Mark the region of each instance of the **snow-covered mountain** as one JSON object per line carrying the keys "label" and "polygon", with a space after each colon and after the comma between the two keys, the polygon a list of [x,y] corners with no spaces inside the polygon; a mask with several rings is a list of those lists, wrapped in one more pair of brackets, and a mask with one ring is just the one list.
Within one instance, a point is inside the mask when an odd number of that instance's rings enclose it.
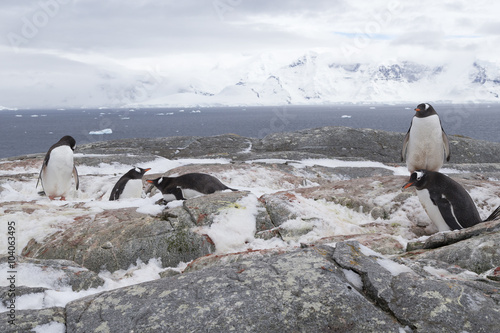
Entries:
{"label": "snow-covered mountain", "polygon": [[[130,103],[131,105],[170,106],[252,105],[315,104],[374,102],[438,101],[457,102],[471,101],[478,102],[499,102],[500,86],[500,64],[477,60],[465,66],[446,64],[431,66],[408,61],[380,64],[354,63],[341,63],[333,61],[328,54],[309,53],[291,62],[279,65],[266,63],[265,59],[259,58],[245,68],[234,69],[235,75],[232,83],[217,82],[217,73],[202,85],[191,84],[188,88],[173,94],[163,94],[160,88],[156,91],[151,91],[152,98]],[[224,73],[225,78],[225,82],[229,73]]]}
{"label": "snow-covered mountain", "polygon": [[225,66],[218,65],[204,71],[187,71],[162,69],[147,71],[138,71],[119,66],[107,66],[83,64],[76,61],[65,61],[62,72],[71,74],[39,73],[30,78],[28,87],[16,86],[3,91],[10,92],[1,103],[8,107],[26,106],[17,104],[9,96],[15,96],[13,89],[22,89],[33,107],[42,106],[78,107],[82,106],[149,107],[232,106],[306,104],[408,102],[423,101],[438,102],[500,102],[500,64],[483,60],[461,61],[431,65],[408,61],[389,61],[385,63],[364,63],[340,61],[331,53],[308,52],[290,61],[270,54],[256,56]]}

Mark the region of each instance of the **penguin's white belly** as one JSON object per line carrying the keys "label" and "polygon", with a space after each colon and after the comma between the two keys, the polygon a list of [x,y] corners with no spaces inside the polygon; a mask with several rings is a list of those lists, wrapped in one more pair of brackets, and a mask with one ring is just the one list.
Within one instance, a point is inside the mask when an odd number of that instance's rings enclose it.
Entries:
{"label": "penguin's white belly", "polygon": [[195,190],[189,189],[181,189],[184,197],[185,198],[187,199],[196,197],[206,195],[203,193],[199,192]]}
{"label": "penguin's white belly", "polygon": [[47,196],[65,196],[72,184],[72,177],[74,164],[73,159],[73,150],[68,146],[60,146],[51,151],[49,160],[47,165],[42,172],[41,176],[43,188]]}
{"label": "penguin's white belly", "polygon": [[407,149],[406,160],[409,171],[422,170],[438,171],[442,166],[444,162],[444,146],[442,130],[438,115],[427,116],[423,118],[413,117]]}
{"label": "penguin's white belly", "polygon": [[167,202],[173,201],[177,200],[175,196],[176,195],[170,194],[163,194],[163,199]]}
{"label": "penguin's white belly", "polygon": [[120,199],[133,198],[141,198],[143,189],[143,184],[141,179],[130,179],[132,180],[128,180],[120,196]]}
{"label": "penguin's white belly", "polygon": [[439,231],[447,231],[451,230],[443,218],[439,209],[437,205],[434,205],[430,197],[429,191],[426,188],[421,190],[417,190],[417,194],[419,199],[427,214],[431,220],[437,227]]}
{"label": "penguin's white belly", "polygon": [[[188,199],[196,197],[206,195],[202,193],[191,189],[186,189],[180,188],[182,192],[183,197],[186,199]],[[163,199],[167,202],[177,200],[174,194],[163,194]]]}

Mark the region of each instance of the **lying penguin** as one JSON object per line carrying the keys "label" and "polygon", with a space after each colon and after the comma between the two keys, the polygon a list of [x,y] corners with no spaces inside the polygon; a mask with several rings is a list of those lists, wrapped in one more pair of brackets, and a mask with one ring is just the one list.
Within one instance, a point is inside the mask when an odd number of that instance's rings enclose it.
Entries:
{"label": "lying penguin", "polygon": [[56,143],[51,146],[45,156],[39,176],[36,186],[41,182],[44,193],[53,201],[57,196],[62,200],[64,200],[72,184],[72,177],[74,177],[77,191],[79,187],[79,179],[77,170],[74,164],[73,152],[76,146],[76,142],[74,138],[68,135],[63,137]]}
{"label": "lying penguin", "polygon": [[470,227],[482,222],[492,221],[500,218],[500,206],[496,208],[490,216],[484,220],[482,220],[472,199],[466,190],[457,182],[442,173],[424,170],[419,170],[412,173],[408,183],[403,186],[405,189],[415,185],[417,190],[417,194],[422,205],[426,211],[429,217],[437,227],[439,231],[456,230]]}
{"label": "lying penguin", "polygon": [[145,173],[151,169],[149,168],[145,169],[137,167],[130,170],[121,177],[112,189],[109,201],[117,200],[121,198],[134,198],[141,197],[143,185],[142,182],[142,178]]}
{"label": "lying penguin", "polygon": [[156,179],[148,180],[146,181],[152,184],[162,192],[164,199],[167,203],[174,200],[184,200],[202,195],[211,194],[217,191],[222,191],[227,190],[238,191],[235,189],[229,188],[216,178],[210,175],[201,173],[190,173],[175,177],[161,177]]}

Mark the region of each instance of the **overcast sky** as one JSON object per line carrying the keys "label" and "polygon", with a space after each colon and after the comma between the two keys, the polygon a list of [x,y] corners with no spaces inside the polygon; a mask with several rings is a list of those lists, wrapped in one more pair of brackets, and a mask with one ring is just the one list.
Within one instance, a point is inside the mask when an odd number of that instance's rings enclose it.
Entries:
{"label": "overcast sky", "polygon": [[243,57],[267,52],[290,57],[312,50],[319,52],[332,52],[343,62],[363,61],[370,62],[405,59],[427,63],[477,59],[497,61],[500,48],[500,2],[482,0],[470,1],[406,1],[298,0],[167,0],[1,0],[0,5],[0,64],[1,86],[15,85],[38,72],[50,72],[51,68],[64,68],[66,60],[109,66],[122,66],[132,69],[168,68],[186,71],[237,61]]}

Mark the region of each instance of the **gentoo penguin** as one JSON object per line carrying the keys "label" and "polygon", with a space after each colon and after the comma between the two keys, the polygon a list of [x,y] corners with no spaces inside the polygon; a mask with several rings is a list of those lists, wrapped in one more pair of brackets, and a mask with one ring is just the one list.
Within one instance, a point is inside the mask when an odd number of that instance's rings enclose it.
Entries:
{"label": "gentoo penguin", "polygon": [[65,197],[71,186],[72,176],[73,175],[75,179],[76,188],[78,191],[79,185],[79,180],[77,170],[74,164],[73,153],[76,146],[76,142],[74,138],[68,135],[61,138],[58,142],[51,146],[45,156],[36,186],[41,182],[45,194],[52,200],[56,197],[60,197],[60,200],[65,200]]}
{"label": "gentoo penguin", "polygon": [[175,200],[185,200],[197,196],[214,193],[214,192],[219,191],[228,190],[237,191],[237,190],[230,188],[225,185],[216,178],[210,175],[201,173],[189,173],[176,177],[162,177],[147,181],[159,189],[162,193],[165,201],[167,202]]}
{"label": "gentoo penguin", "polygon": [[120,178],[113,188],[109,199],[110,201],[117,200],[120,198],[136,198],[141,196],[143,186],[142,183],[142,178],[145,173],[151,169],[149,168],[145,169],[137,167],[131,169]]}
{"label": "gentoo penguin", "polygon": [[425,103],[417,106],[415,114],[411,122],[410,127],[404,139],[401,157],[402,162],[406,157],[406,163],[409,171],[412,173],[417,170],[439,171],[444,162],[444,155],[446,155],[446,160],[449,161],[450,157],[449,142],[446,134],[443,129],[438,115],[434,109],[430,104]]}
{"label": "gentoo penguin", "polygon": [[403,186],[404,189],[412,186],[416,187],[419,199],[429,217],[437,227],[439,231],[454,230],[470,227],[482,222],[491,221],[500,218],[500,205],[487,219],[482,220],[472,199],[466,190],[457,182],[442,173],[424,170],[419,170],[412,173],[408,183]]}

